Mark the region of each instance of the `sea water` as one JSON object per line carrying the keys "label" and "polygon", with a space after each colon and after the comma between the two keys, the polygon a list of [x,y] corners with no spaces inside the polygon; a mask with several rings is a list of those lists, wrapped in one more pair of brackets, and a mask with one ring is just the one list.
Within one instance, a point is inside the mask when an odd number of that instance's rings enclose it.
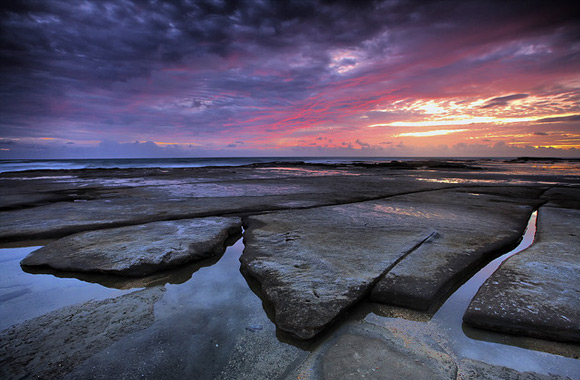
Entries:
{"label": "sea water", "polygon": [[20,159],[0,160],[0,173],[14,171],[37,170],[95,169],[126,168],[177,168],[219,166],[240,166],[258,163],[281,162],[295,162],[300,161],[315,164],[347,164],[361,161],[374,163],[389,162],[394,160],[401,161],[422,160],[422,158],[378,157],[220,157],[215,158],[161,158],[119,159],[52,159],[48,160],[28,159]]}

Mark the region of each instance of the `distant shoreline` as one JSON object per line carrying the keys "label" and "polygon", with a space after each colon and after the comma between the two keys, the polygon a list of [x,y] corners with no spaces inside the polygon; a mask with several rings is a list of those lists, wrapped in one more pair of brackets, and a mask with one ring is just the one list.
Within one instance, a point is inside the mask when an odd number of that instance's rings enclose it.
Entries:
{"label": "distant shoreline", "polygon": [[386,164],[394,162],[467,162],[480,161],[521,163],[526,162],[580,162],[580,158],[532,157],[305,157],[298,156],[294,157],[226,157],[204,158],[145,158],[67,159],[0,159],[0,173],[36,170],[96,169],[106,169],[117,168],[121,169],[136,168],[176,168],[209,167],[217,166],[223,167],[270,164],[275,163],[294,163],[301,162],[305,164],[336,164],[367,165]]}

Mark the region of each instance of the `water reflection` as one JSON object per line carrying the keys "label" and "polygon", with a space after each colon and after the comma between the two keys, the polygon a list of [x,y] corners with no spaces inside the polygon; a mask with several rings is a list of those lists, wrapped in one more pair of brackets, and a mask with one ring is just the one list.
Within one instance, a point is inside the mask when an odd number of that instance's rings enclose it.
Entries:
{"label": "water reflection", "polygon": [[537,215],[537,211],[534,211],[529,219],[527,227],[521,241],[516,248],[492,261],[480,270],[452,294],[438,310],[434,315],[433,320],[438,321],[448,327],[460,328],[462,322],[462,317],[470,302],[486,279],[494,273],[501,263],[513,255],[529,247],[533,242],[536,230]]}
{"label": "water reflection", "polygon": [[21,271],[20,262],[27,254],[41,247],[36,246],[32,247],[6,248],[0,249],[0,304],[0,331],[12,325],[47,313],[67,306],[91,300],[99,300],[119,296],[131,292],[128,290],[121,290],[108,288],[74,278],[58,278],[52,275],[42,274],[32,274]]}
{"label": "water reflection", "polygon": [[[241,276],[239,260],[244,244],[239,240],[220,257],[171,271],[154,275],[133,284],[137,286],[163,288],[163,295],[155,304],[155,323],[146,329],[134,334],[125,336],[78,366],[69,378],[104,377],[117,378],[134,377],[137,366],[150,378],[182,378],[196,375],[202,378],[215,378],[219,376],[235,378],[241,373],[251,373],[257,377],[259,371],[274,371],[262,374],[261,378],[278,378],[284,370],[293,363],[297,363],[312,349],[309,342],[299,345],[289,337],[278,331],[264,310],[258,286]],[[374,313],[374,322],[386,324],[390,321],[398,321],[396,327],[408,331],[433,329],[434,334],[447,336],[452,350],[461,358],[469,358],[526,371],[550,372],[570,375],[579,364],[576,360],[521,348],[517,346],[539,350],[553,350],[556,346],[564,356],[578,348],[528,338],[512,338],[504,334],[490,333],[462,326],[461,318],[469,302],[481,284],[507,256],[503,256],[480,272],[450,297],[430,321],[428,316],[418,313],[405,316],[406,311],[383,308]],[[0,250],[0,297],[5,298],[0,304],[0,330],[18,322],[38,316],[67,305],[77,304],[92,299],[112,298],[131,291],[112,288],[127,288],[131,282],[117,278],[96,279],[77,275],[77,278],[61,278],[53,275],[31,274],[20,271],[19,261],[35,247]],[[325,332],[312,347],[330,336],[341,323],[337,323]],[[533,239],[534,229],[529,227],[519,250]],[[535,216],[530,220],[530,225],[535,225]],[[400,318],[415,319],[409,321]]]}
{"label": "water reflection", "polygon": [[127,277],[114,275],[91,273],[72,272],[55,270],[48,267],[26,267],[21,269],[26,272],[32,274],[42,274],[51,275],[58,278],[67,279],[74,278],[84,282],[96,284],[109,288],[124,290],[138,288],[151,287],[169,284],[181,284],[191,279],[194,273],[204,267],[211,266],[218,262],[222,255],[218,255],[213,257],[187,265],[181,266],[175,269],[164,270],[145,277]]}
{"label": "water reflection", "polygon": [[301,167],[267,167],[263,168],[258,168],[255,170],[260,171],[271,172],[282,175],[291,176],[331,176],[335,175],[348,176],[360,176],[360,173],[355,173],[350,171],[342,170],[336,170],[328,169],[324,170],[319,168],[315,169],[309,169]]}
{"label": "water reflection", "polygon": [[[183,284],[192,278],[193,274],[202,268],[215,265],[222,257],[227,247],[235,244],[241,237],[241,233],[236,235],[229,237],[225,243],[224,249],[220,254],[188,264],[154,273],[150,275],[142,277],[131,277],[107,274],[73,272],[56,270],[48,267],[26,267],[21,269],[25,272],[32,274],[44,274],[51,275],[58,278],[68,279],[73,278],[89,283],[98,284],[108,288],[124,290],[136,288],[152,287],[169,284]],[[32,247],[35,249],[39,247]]]}
{"label": "water reflection", "polygon": [[[481,286],[507,258],[524,250],[532,244],[535,236],[537,216],[536,210],[530,218],[527,228],[522,240],[516,248],[494,260],[479,271],[455,292],[448,299],[433,316],[432,322],[438,325],[449,337],[452,342],[453,349],[459,356],[526,371],[532,370],[544,373],[549,370],[554,373],[559,373],[571,371],[580,365],[571,359],[559,357],[555,357],[539,351],[543,351],[559,355],[574,357],[578,355],[579,350],[577,345],[557,343],[531,338],[514,336],[477,329],[464,325],[462,318],[469,304]],[[562,362],[566,364],[561,367]]]}
{"label": "water reflection", "polygon": [[440,218],[445,216],[439,213],[425,211],[424,209],[421,209],[410,206],[400,207],[388,205],[377,204],[373,206],[373,210],[378,212],[390,214],[428,219],[435,218]]}
{"label": "water reflection", "polygon": [[[59,316],[75,310],[75,323],[64,322],[68,331],[77,327],[85,333],[71,336],[59,359],[75,363],[75,369],[64,378],[132,378],[136,376],[170,379],[197,378],[239,378],[240,373],[250,374],[256,378],[278,378],[294,362],[307,355],[307,351],[287,343],[277,335],[276,328],[262,308],[262,301],[254,294],[241,274],[239,258],[243,249],[243,242],[239,240],[232,246],[228,247],[222,257],[163,274],[157,279],[165,284],[153,286],[154,280],[148,282],[148,288],[137,291],[111,289],[99,284],[41,274],[29,274],[20,270],[19,263],[24,256],[38,247],[0,250],[0,295],[4,295],[7,301],[0,303],[0,330],[28,319],[36,326],[35,318],[54,311]],[[94,344],[93,334],[99,334],[104,329],[109,330],[105,322],[112,319],[117,324],[126,322],[127,297],[117,297],[128,293],[137,294],[162,294],[153,300],[153,322],[129,334],[118,334],[108,342],[105,349]],[[109,310],[103,326],[99,317],[83,311],[101,304],[88,301],[114,297],[112,304],[117,305]],[[57,324],[43,329],[43,338],[47,343],[37,342],[40,352],[61,339],[63,326]],[[84,347],[82,360],[75,361],[78,355],[73,347]],[[140,313],[132,316],[139,319]],[[86,330],[90,326],[97,330]],[[63,308],[70,305],[73,309]]]}
{"label": "water reflection", "polygon": [[[558,342],[558,343],[551,341],[522,336],[511,335],[493,331],[475,328],[464,323],[461,327],[463,332],[467,338],[484,343],[491,343],[511,346],[523,349],[539,351],[565,356],[572,358],[579,359],[580,352],[578,345],[571,343]],[[580,363],[577,364],[580,368]]]}
{"label": "water reflection", "polygon": [[475,183],[496,184],[500,183],[509,182],[509,180],[497,179],[480,179],[468,178],[470,179],[464,178],[431,178],[417,177],[416,179],[420,181],[427,182],[435,183],[454,184]]}
{"label": "water reflection", "polygon": [[506,259],[531,245],[535,236],[537,212],[534,212],[529,221],[528,226],[520,244],[513,250],[489,263],[455,291],[432,316],[427,313],[409,312],[403,309],[374,304],[370,307],[365,307],[368,314],[361,318],[368,322],[389,328],[394,331],[399,329],[428,335],[445,346],[460,359],[466,358],[515,369],[519,371],[533,371],[545,374],[556,374],[575,377],[580,371],[580,364],[577,360],[580,350],[578,345],[555,342],[526,337],[520,337],[478,329],[463,324],[462,318],[471,300],[484,282]]}
{"label": "water reflection", "polygon": [[155,303],[155,323],[145,330],[131,336],[126,336],[81,364],[70,374],[68,378],[135,378],[135,367],[144,378],[181,379],[185,378],[218,379],[240,378],[240,374],[252,374],[247,378],[279,378],[282,372],[293,362],[308,353],[277,338],[276,326],[270,320],[262,309],[262,302],[252,291],[239,271],[240,265],[239,258],[243,249],[242,240],[228,248],[215,265],[200,267],[188,281],[180,284],[165,284],[162,298]]}

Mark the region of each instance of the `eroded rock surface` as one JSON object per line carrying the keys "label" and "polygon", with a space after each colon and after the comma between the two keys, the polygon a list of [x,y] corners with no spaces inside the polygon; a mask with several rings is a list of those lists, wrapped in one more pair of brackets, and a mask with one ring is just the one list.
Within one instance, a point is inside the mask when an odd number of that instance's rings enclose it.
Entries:
{"label": "eroded rock surface", "polygon": [[580,230],[580,210],[548,207],[540,207],[538,215],[538,230],[534,244],[529,248],[510,258],[486,281],[472,301],[464,317],[464,321],[477,327],[556,340],[580,342]]}
{"label": "eroded rock surface", "polygon": [[92,301],[77,305],[66,307],[7,329],[0,333],[0,378],[5,379],[38,378],[59,378],[83,361],[126,335],[145,329],[154,322],[154,305],[162,296],[164,288],[151,288],[115,298],[102,301]]}
{"label": "eroded rock surface", "polygon": [[443,353],[435,351],[431,352],[425,350],[421,353],[405,344],[393,344],[380,338],[351,334],[344,334],[336,342],[328,351],[323,361],[323,379],[338,379],[383,378],[406,379],[414,378],[431,379],[455,379],[456,368],[450,357]]}
{"label": "eroded rock surface", "polygon": [[409,334],[398,330],[393,331],[366,323],[348,323],[337,331],[332,338],[325,342],[313,352],[295,372],[295,378],[315,380],[354,379],[433,379],[440,380],[447,379],[456,380],[457,367],[452,356],[433,340],[428,337]]}
{"label": "eroded rock surface", "polygon": [[513,369],[500,366],[491,365],[480,361],[469,359],[464,359],[459,364],[458,380],[470,379],[477,380],[572,380],[572,377],[563,376],[552,374],[547,375],[529,371],[525,372],[518,371]]}
{"label": "eroded rock surface", "polygon": [[216,255],[224,251],[227,237],[241,232],[241,220],[237,218],[228,218],[214,217],[195,219],[147,223],[147,224],[86,232],[80,233],[57,240],[29,254],[20,264],[24,267],[40,267],[44,266],[59,270],[79,272],[92,272],[107,273],[130,276],[144,276],[154,272]]}
{"label": "eroded rock surface", "polygon": [[[386,165],[335,165],[271,164],[234,168],[145,169],[53,171],[0,174],[0,241],[4,242],[43,238],[52,239],[88,230],[134,225],[170,220],[220,216],[249,216],[277,210],[276,214],[248,217],[253,230],[246,235],[246,242],[258,236],[267,255],[261,254],[258,243],[247,254],[246,272],[260,279],[267,300],[277,299],[277,323],[296,333],[311,336],[360,298],[365,297],[384,272],[401,275],[405,268],[420,268],[404,282],[419,284],[423,271],[439,277],[435,282],[425,281],[434,289],[445,289],[471,261],[447,259],[443,246],[471,242],[470,234],[477,236],[482,227],[470,222],[462,210],[485,217],[497,214],[499,218],[518,219],[537,205],[537,198],[553,207],[577,208],[579,175],[527,168],[519,163],[514,171],[502,163],[481,161],[486,170],[426,163]],[[192,377],[235,379],[242,375],[257,379],[288,378],[312,349],[313,366],[298,371],[300,378],[317,379],[364,374],[367,379],[377,372],[383,379],[417,365],[417,372],[432,378],[453,378],[455,367],[448,357],[454,353],[445,342],[433,338],[442,328],[421,325],[412,328],[413,323],[397,318],[396,324],[385,323],[383,332],[368,327],[333,331],[326,341],[282,343],[290,337],[277,331],[262,311],[260,300],[249,291],[242,277],[238,288],[232,287],[233,275],[220,285],[210,282],[213,273],[195,282],[208,271],[183,268],[183,273],[172,272],[170,284],[163,298],[156,287],[111,300],[85,303],[46,314],[3,331],[0,335],[0,378],[42,377],[69,378],[177,378]],[[543,378],[532,372],[519,372],[482,363],[470,367],[461,362],[464,373],[485,378],[490,373],[514,379]],[[141,278],[101,275],[127,286],[153,286],[166,283],[167,271]],[[460,242],[450,238],[456,232],[433,225],[463,228],[469,239]],[[77,277],[91,282],[95,275],[88,273]],[[293,318],[305,327],[302,331],[290,323]],[[424,262],[446,270],[424,269]],[[312,208],[312,210],[278,212],[283,209]],[[578,373],[567,361],[568,370],[557,373]],[[400,359],[377,362],[381,356]],[[242,297],[241,286],[251,294]],[[393,321],[379,314],[376,319]],[[481,260],[470,252],[470,260]],[[21,298],[16,291],[7,296]],[[443,192],[425,192],[439,189],[449,189]],[[484,224],[485,231],[496,227]],[[233,265],[237,274],[237,256]]]}
{"label": "eroded rock surface", "polygon": [[393,233],[395,228],[388,224],[380,210],[373,211],[375,203],[321,208],[309,210],[281,212],[251,217],[244,221],[246,229],[244,236],[245,249],[241,259],[243,270],[259,281],[265,297],[273,304],[277,326],[304,339],[313,337],[350,305],[366,294],[373,282],[400,257],[433,234],[430,228],[398,228],[398,233],[387,234],[390,229]]}
{"label": "eroded rock surface", "polygon": [[281,166],[272,165],[262,167],[159,169],[130,169],[47,171],[16,173],[4,173],[0,175],[0,216],[4,222],[0,224],[0,242],[61,237],[88,230],[134,225],[157,221],[237,214],[249,214],[277,210],[331,205],[378,198],[404,192],[447,187],[451,185],[419,181],[400,172],[381,169],[323,167]]}
{"label": "eroded rock surface", "polygon": [[[245,251],[241,258],[243,269],[260,282],[264,295],[273,306],[277,326],[302,338],[309,338],[315,335],[347,308],[365,295],[385,273],[390,273],[411,257],[411,262],[372,294],[374,299],[390,303],[398,303],[401,288],[419,309],[428,307],[449,287],[466,272],[497,251],[517,243],[533,208],[505,198],[461,191],[441,190],[348,205],[282,212],[250,217],[245,220]],[[501,208],[492,207],[501,201]],[[391,291],[393,282],[398,286]]]}
{"label": "eroded rock surface", "polygon": [[400,306],[418,310],[427,310],[431,307],[467,274],[499,254],[506,252],[517,244],[525,228],[533,207],[538,204],[538,197],[543,190],[528,188],[507,187],[503,188],[471,188],[454,190],[426,192],[397,198],[400,203],[396,207],[408,214],[406,224],[430,226],[436,231],[436,235],[406,257],[384,276],[372,290],[371,299],[378,302]]}

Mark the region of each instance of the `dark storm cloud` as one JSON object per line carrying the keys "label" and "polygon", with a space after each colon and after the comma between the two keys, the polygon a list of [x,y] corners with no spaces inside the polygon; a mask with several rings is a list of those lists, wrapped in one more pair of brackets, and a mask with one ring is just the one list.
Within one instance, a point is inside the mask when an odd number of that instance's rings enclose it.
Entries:
{"label": "dark storm cloud", "polygon": [[[336,45],[353,44],[371,35],[379,23],[378,17],[367,20],[362,10],[372,6],[372,2],[341,2],[336,4],[311,2],[187,1],[178,2],[142,1],[90,1],[82,2],[33,0],[25,2],[5,2],[2,10],[0,47],[1,51],[3,94],[9,94],[1,108],[6,123],[15,122],[25,115],[63,114],[53,103],[68,94],[102,89],[131,94],[144,89],[123,87],[123,83],[135,78],[149,78],[153,71],[178,69],[184,66],[202,70],[224,70],[214,76],[210,74],[205,76],[213,92],[244,89],[249,96],[264,94],[264,98],[272,98],[269,93],[276,91],[284,97],[294,95],[295,90],[307,85],[325,64],[315,62],[311,65],[314,72],[296,73],[295,87],[281,86],[269,80],[259,80],[247,74],[228,79],[227,70],[236,67],[255,69],[260,68],[255,59],[314,44],[324,44],[333,39]],[[317,48],[309,53],[318,61],[327,59]],[[189,87],[199,87],[200,79],[189,77]],[[181,87],[176,84],[174,88],[156,87],[155,91],[170,92]],[[204,100],[194,100],[192,107],[201,105]],[[354,17],[344,17],[352,11]],[[114,106],[118,99],[110,99]]]}
{"label": "dark storm cloud", "polygon": [[186,58],[201,58],[214,54],[225,57],[255,45],[278,50],[295,45],[296,41],[305,42],[306,37],[325,42],[331,37],[338,43],[355,43],[371,34],[378,23],[371,19],[364,23],[361,14],[345,23],[344,17],[351,10],[346,6],[317,4],[313,2],[185,1],[181,2],[143,1],[92,1],[82,2],[33,0],[25,3],[10,2],[4,6],[2,14],[2,65],[24,67],[37,70],[54,68],[57,72],[70,77],[101,80],[125,80],[134,76],[146,75],[151,70],[167,64],[179,64]]}
{"label": "dark storm cloud", "polygon": [[486,108],[503,107],[508,105],[510,101],[527,98],[530,95],[526,94],[515,94],[511,95],[493,98],[487,101],[486,104],[481,107],[482,108]]}

